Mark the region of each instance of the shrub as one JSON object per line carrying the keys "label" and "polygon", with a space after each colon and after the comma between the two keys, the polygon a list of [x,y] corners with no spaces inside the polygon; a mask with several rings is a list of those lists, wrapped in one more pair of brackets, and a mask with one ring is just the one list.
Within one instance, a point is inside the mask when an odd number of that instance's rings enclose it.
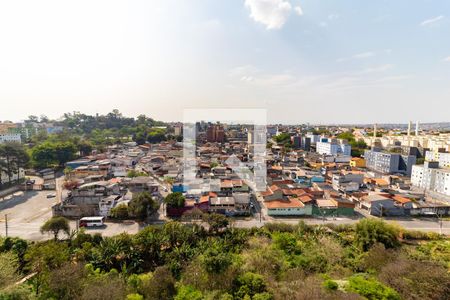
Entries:
{"label": "shrub", "polygon": [[346,290],[350,292],[354,292],[370,300],[386,299],[387,300],[399,300],[401,299],[397,292],[391,288],[386,286],[379,282],[375,279],[370,277],[366,278],[361,275],[355,275],[349,279]]}
{"label": "shrub", "polygon": [[328,290],[337,290],[339,286],[338,285],[335,281],[328,279],[323,282],[323,286]]}
{"label": "shrub", "polygon": [[435,263],[423,261],[419,261],[408,259],[404,257],[398,257],[398,258],[385,266],[381,270],[378,277],[381,281],[390,286],[400,293],[401,296],[406,299],[444,299],[450,295],[450,275],[445,267]]}
{"label": "shrub", "polygon": [[178,292],[174,299],[175,300],[202,300],[203,298],[202,292],[198,290],[191,286],[190,286],[183,285],[178,288]]}
{"label": "shrub", "polygon": [[371,248],[374,244],[379,243],[383,244],[387,248],[394,248],[400,246],[398,239],[399,232],[397,228],[393,226],[388,224],[383,221],[375,219],[363,219],[357,223],[356,227],[355,238],[355,243],[361,250],[366,251]]}
{"label": "shrub", "polygon": [[111,209],[111,218],[122,220],[128,219],[129,216],[128,211],[128,207],[127,205],[122,203]]}

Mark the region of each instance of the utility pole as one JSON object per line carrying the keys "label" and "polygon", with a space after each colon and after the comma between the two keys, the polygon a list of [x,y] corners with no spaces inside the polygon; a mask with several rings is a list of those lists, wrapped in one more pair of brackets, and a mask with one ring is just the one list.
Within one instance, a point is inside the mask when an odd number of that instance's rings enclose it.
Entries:
{"label": "utility pole", "polygon": [[8,237],[8,218],[7,220],[8,214],[5,214],[5,237]]}

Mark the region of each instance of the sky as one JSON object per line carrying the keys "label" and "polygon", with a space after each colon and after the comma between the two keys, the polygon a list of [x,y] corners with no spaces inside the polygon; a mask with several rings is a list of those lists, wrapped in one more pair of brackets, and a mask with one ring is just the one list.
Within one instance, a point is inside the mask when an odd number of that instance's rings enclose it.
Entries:
{"label": "sky", "polygon": [[33,114],[59,118],[64,112],[106,113],[118,108],[124,115],[135,116],[142,114],[164,121],[182,120],[184,109],[233,108],[248,108],[267,109],[267,120],[272,123],[396,123],[418,120],[422,122],[450,121],[450,0],[383,0],[371,1],[349,0],[143,0],[118,1],[112,0],[67,1],[59,0],[0,1],[0,120],[20,121]]}

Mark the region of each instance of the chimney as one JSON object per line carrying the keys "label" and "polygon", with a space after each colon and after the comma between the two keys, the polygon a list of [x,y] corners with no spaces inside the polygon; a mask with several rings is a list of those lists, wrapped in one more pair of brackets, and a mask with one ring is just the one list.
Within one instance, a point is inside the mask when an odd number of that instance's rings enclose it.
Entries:
{"label": "chimney", "polygon": [[374,128],[373,137],[376,138],[377,132],[377,124],[374,124]]}
{"label": "chimney", "polygon": [[415,135],[418,136],[419,134],[419,121],[416,121]]}
{"label": "chimney", "polygon": [[408,126],[407,136],[410,137],[411,131],[412,123],[413,122],[409,121]]}

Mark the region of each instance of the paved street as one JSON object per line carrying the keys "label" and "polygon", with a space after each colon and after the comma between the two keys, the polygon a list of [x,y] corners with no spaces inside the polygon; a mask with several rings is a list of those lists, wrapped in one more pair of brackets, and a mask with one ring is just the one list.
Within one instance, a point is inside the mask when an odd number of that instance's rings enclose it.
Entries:
{"label": "paved street", "polygon": [[[27,191],[21,196],[12,197],[11,199],[0,200],[0,231],[1,235],[5,235],[5,213],[8,217],[8,230],[9,236],[18,236],[25,239],[34,240],[41,240],[51,238],[50,236],[41,234],[39,230],[43,223],[52,216],[51,211],[51,207],[58,201],[57,197],[47,198],[47,194],[54,194],[54,191]],[[361,217],[349,218],[328,218],[324,220],[319,218],[272,218],[264,214],[264,208],[262,209],[263,214],[261,220],[258,212],[262,210],[258,205],[259,201],[254,204],[257,211],[254,218],[243,220],[239,219],[232,222],[232,226],[244,228],[256,227],[260,227],[269,222],[281,222],[291,224],[297,224],[301,219],[308,224],[323,224],[327,223],[344,224],[352,224],[357,222]],[[384,219],[388,222],[399,225],[407,229],[412,230],[428,231],[440,233],[440,225],[436,218],[402,218],[400,219]],[[133,222],[129,223],[116,223],[108,222],[104,228],[94,229],[87,229],[87,232],[94,233],[100,233],[105,236],[110,236],[122,233],[122,232],[135,233],[139,231],[139,225]],[[442,233],[450,236],[450,221],[442,221]],[[163,205],[158,212],[158,220],[164,222],[165,219]],[[76,230],[76,225],[75,221],[70,221],[71,228]]]}
{"label": "paved street", "polygon": [[52,216],[51,207],[57,202],[56,197],[51,198],[47,198],[47,194],[54,194],[54,191],[26,191],[22,196],[14,197],[10,199],[0,201],[0,229],[1,235],[5,236],[5,214],[7,214],[8,222],[8,232],[9,236],[18,236],[22,238],[33,240],[38,240],[42,238],[42,236],[39,229],[44,222]]}

